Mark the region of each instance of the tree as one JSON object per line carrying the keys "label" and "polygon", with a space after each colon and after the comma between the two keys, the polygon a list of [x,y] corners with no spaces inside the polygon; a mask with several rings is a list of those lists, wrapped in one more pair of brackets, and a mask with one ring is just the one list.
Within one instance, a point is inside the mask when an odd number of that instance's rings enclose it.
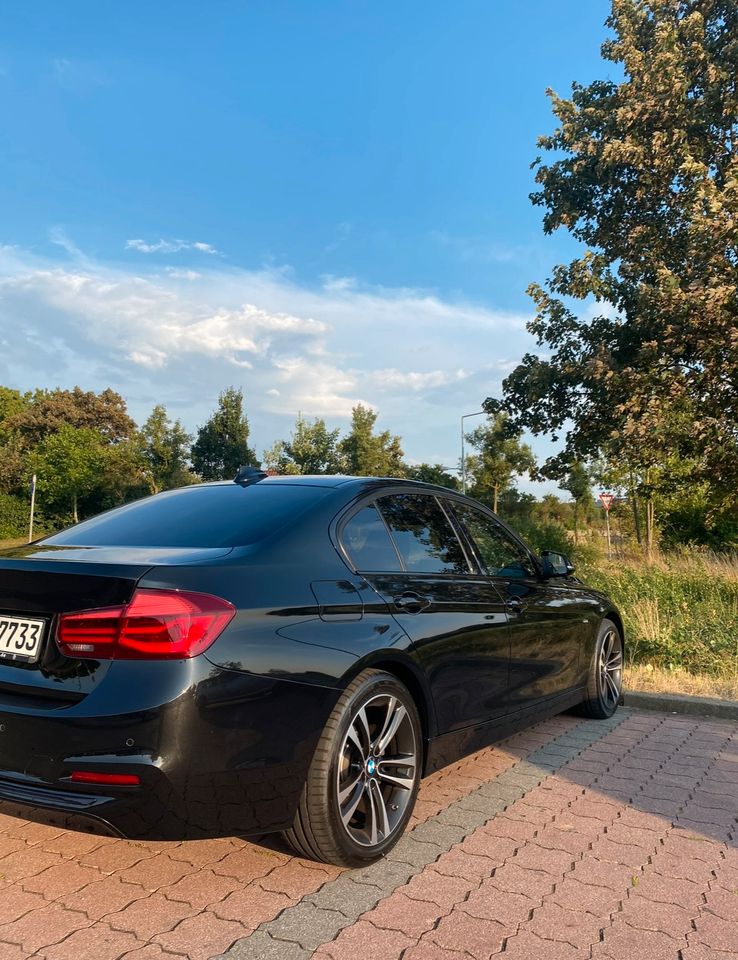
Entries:
{"label": "tree", "polygon": [[264,453],[264,461],[267,467],[283,474],[337,474],[343,472],[343,461],[338,449],[339,429],[328,430],[322,417],[310,422],[299,414],[290,441],[279,441]]}
{"label": "tree", "polygon": [[126,403],[121,395],[108,388],[98,394],[76,387],[72,390],[37,390],[26,398],[27,402],[7,419],[7,426],[20,435],[28,448],[33,447],[65,425],[77,428],[89,428],[95,430],[106,443],[115,443],[131,439],[137,427],[128,413]]}
{"label": "tree", "polygon": [[403,460],[403,453],[399,436],[392,436],[388,430],[378,434],[373,433],[378,417],[378,413],[358,403],[352,410],[352,420],[350,432],[340,441],[339,450],[345,461],[347,473],[360,476],[373,476],[404,477],[406,469]]}
{"label": "tree", "polygon": [[570,493],[574,504],[573,518],[574,534],[574,544],[578,546],[579,538],[579,521],[581,508],[592,502],[591,485],[592,479],[590,473],[581,461],[575,461],[571,465],[567,474],[560,484],[563,489]]}
{"label": "tree", "polygon": [[471,495],[481,499],[492,499],[492,510],[497,511],[500,494],[511,488],[515,474],[532,473],[536,468],[536,460],[529,445],[521,442],[522,431],[515,427],[505,413],[498,413],[488,418],[488,422],[472,431],[466,438],[473,448],[478,449],[478,454],[467,457],[466,469],[472,480]]}
{"label": "tree", "polygon": [[89,428],[77,428],[64,424],[60,429],[43,440],[30,460],[31,473],[37,473],[39,497],[45,506],[64,511],[71,511],[75,524],[79,518],[78,506],[80,499],[88,495],[99,485],[104,455],[104,445],[98,432]]}
{"label": "tree", "polygon": [[[679,439],[693,466],[695,482],[707,481],[717,497],[728,497],[738,484],[738,119],[738,6],[734,0],[614,0],[607,24],[615,35],[602,45],[603,58],[623,68],[623,81],[599,80],[585,86],[574,83],[570,100],[550,94],[558,128],[538,144],[554,157],[551,163],[536,160],[538,189],[531,200],[543,208],[546,233],[563,226],[585,249],[569,264],[556,267],[545,288],[534,283],[529,289],[538,313],[529,326],[546,356],[527,355],[504,383],[503,401],[488,399],[486,409],[509,412],[518,426],[555,435],[566,428],[566,449],[546,463],[546,475],[561,477],[572,463],[605,452],[619,460],[639,459],[655,429],[667,425],[675,409],[689,412],[689,426]],[[583,303],[578,314],[570,304]]]}
{"label": "tree", "polygon": [[243,391],[230,386],[219,395],[218,408],[205,424],[199,428],[197,437],[191,451],[191,457],[194,470],[204,480],[233,479],[240,465],[258,465],[255,453],[248,445],[249,431],[248,421],[243,411]]}
{"label": "tree", "polygon": [[192,482],[193,477],[187,465],[192,436],[185,431],[180,420],[171,421],[164,406],[157,404],[141,429],[142,447],[142,456],[147,465],[153,492],[178,487]]}
{"label": "tree", "polygon": [[450,489],[459,490],[459,483],[456,477],[451,474],[440,464],[421,463],[417,465],[411,466],[406,468],[406,475],[408,479],[439,485]]}

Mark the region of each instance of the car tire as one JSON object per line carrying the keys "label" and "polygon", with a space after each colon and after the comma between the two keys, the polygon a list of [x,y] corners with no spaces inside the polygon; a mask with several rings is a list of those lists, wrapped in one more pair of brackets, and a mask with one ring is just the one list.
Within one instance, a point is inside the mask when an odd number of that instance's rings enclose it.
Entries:
{"label": "car tire", "polygon": [[387,853],[402,835],[413,810],[420,782],[422,762],[422,733],[417,707],[409,691],[396,677],[383,671],[365,670],[356,677],[342,694],[326,724],[313,758],[292,828],[283,835],[300,856],[346,867],[364,866],[377,860]]}
{"label": "car tire", "polygon": [[621,633],[617,625],[612,620],[604,619],[601,624],[597,636],[587,678],[586,695],[577,712],[587,717],[606,720],[614,714],[620,702],[622,691],[623,646]]}

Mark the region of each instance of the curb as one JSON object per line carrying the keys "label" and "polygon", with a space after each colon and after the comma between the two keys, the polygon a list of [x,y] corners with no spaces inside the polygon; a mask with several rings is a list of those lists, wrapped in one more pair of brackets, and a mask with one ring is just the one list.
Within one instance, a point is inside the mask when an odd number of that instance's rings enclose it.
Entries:
{"label": "curb", "polygon": [[625,705],[633,708],[640,709],[733,720],[738,720],[738,701],[722,700],[696,696],[652,693],[626,690],[623,699]]}

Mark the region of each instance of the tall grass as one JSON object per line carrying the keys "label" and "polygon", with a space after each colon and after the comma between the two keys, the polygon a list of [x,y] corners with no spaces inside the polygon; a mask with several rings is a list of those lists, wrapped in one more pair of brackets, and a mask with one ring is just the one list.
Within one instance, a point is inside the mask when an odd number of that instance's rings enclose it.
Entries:
{"label": "tall grass", "polygon": [[627,641],[627,664],[635,670],[651,669],[714,678],[738,690],[738,557],[734,555],[719,555],[695,549],[683,549],[675,553],[658,555],[649,562],[637,556],[624,556],[610,560],[590,556],[580,559],[577,573],[589,584],[607,593],[618,606],[624,619]]}

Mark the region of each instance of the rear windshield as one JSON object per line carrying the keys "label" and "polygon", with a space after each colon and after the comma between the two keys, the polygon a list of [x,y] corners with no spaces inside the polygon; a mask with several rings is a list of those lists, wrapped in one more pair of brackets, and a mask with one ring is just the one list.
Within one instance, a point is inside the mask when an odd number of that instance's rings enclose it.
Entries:
{"label": "rear windshield", "polygon": [[255,543],[293,521],[312,506],[320,502],[330,491],[328,487],[288,484],[255,484],[244,487],[234,484],[193,486],[170,491],[129,504],[92,518],[46,539],[45,544],[84,546],[198,547],[202,548],[233,547]]}

